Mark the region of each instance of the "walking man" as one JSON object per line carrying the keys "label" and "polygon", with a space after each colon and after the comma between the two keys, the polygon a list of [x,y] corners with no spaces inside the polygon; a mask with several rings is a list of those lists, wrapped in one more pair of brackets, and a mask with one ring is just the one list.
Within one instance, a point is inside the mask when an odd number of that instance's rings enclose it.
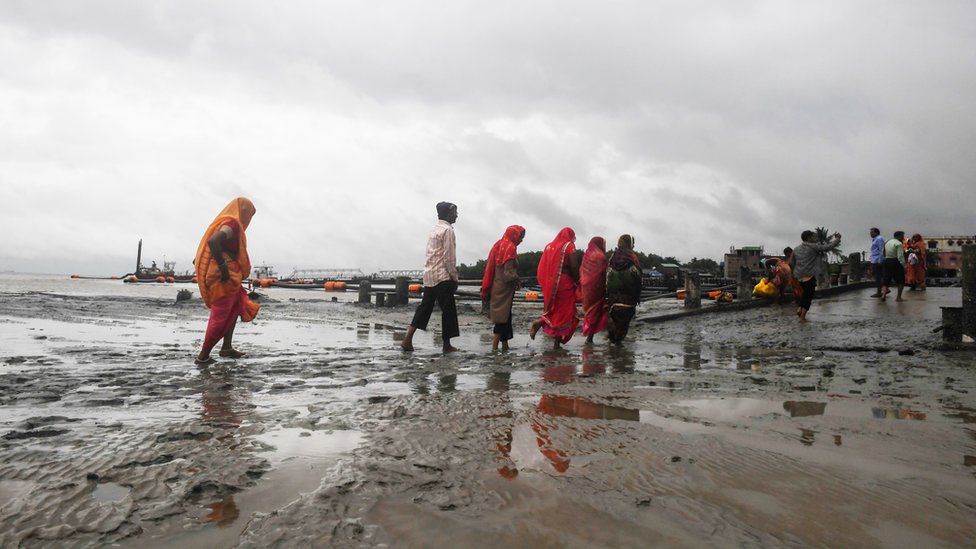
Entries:
{"label": "walking man", "polygon": [[905,281],[905,268],[906,262],[904,244],[904,231],[896,231],[893,238],[886,242],[884,248],[884,279],[881,294],[881,300],[885,301],[887,296],[890,292],[890,287],[892,283],[897,284],[897,296],[896,301],[900,302],[904,301],[902,297]]}
{"label": "walking man", "polygon": [[425,331],[436,301],[442,313],[442,335],[444,353],[458,350],[450,345],[450,339],[459,335],[459,328],[454,294],[458,286],[458,273],[456,265],[456,243],[453,225],[457,219],[457,205],[447,202],[439,202],[436,207],[439,220],[430,233],[427,241],[426,256],[423,279],[424,288],[422,301],[418,307],[401,346],[406,351],[413,351],[413,335],[418,328]]}
{"label": "walking man", "polygon": [[882,296],[883,274],[884,251],[885,239],[882,237],[878,228],[870,228],[870,235],[872,239],[871,248],[871,268],[876,284],[876,292],[871,297],[877,298]]}

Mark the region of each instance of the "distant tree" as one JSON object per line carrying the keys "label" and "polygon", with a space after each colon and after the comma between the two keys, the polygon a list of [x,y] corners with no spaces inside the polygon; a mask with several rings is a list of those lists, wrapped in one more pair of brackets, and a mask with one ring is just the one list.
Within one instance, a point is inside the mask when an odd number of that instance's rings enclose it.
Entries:
{"label": "distant tree", "polygon": [[717,274],[721,272],[721,266],[715,261],[708,258],[701,258],[693,257],[690,261],[686,262],[682,266],[692,271],[710,274]]}

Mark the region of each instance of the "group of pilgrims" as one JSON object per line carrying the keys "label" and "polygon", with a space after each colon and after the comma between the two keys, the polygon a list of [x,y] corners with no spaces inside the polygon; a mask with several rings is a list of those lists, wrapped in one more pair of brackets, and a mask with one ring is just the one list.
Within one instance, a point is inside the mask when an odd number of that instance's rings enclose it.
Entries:
{"label": "group of pilgrims", "polygon": [[[619,343],[626,335],[640,300],[642,273],[632,237],[625,234],[619,238],[615,249],[608,253],[604,237],[592,237],[584,254],[577,254],[575,232],[567,226],[545,247],[538,267],[537,276],[544,303],[543,314],[530,325],[529,336],[534,339],[540,329],[552,339],[556,348],[570,340],[579,328],[578,304],[582,304],[582,333],[591,344],[596,334],[606,331],[610,342]],[[213,363],[212,350],[222,341],[219,357],[236,359],[246,355],[233,347],[233,335],[238,320],[249,322],[259,313],[260,305],[250,299],[242,284],[250,275],[250,262],[247,250],[246,230],[256,211],[254,204],[244,196],[231,201],[211,222],[202,236],[194,260],[195,272],[201,297],[210,314],[201,350],[194,361],[200,365]],[[455,295],[459,282],[456,258],[456,244],[453,226],[457,219],[457,205],[442,201],[436,205],[438,221],[428,236],[423,282],[423,295],[400,347],[412,352],[415,330],[425,330],[435,305],[441,309],[443,350],[447,352],[456,350],[449,341],[459,335]],[[488,316],[493,324],[493,350],[507,350],[514,335],[512,312],[515,295],[521,284],[518,272],[518,246],[525,237],[525,228],[513,224],[489,250],[481,288]]]}
{"label": "group of pilgrims", "polygon": [[[576,334],[580,320],[577,305],[582,304],[582,332],[589,344],[603,330],[611,343],[623,341],[641,298],[642,272],[631,235],[620,235],[615,249],[608,253],[604,237],[592,237],[584,253],[577,253],[575,231],[565,226],[544,249],[536,272],[544,303],[543,313],[529,327],[529,337],[534,340],[540,329],[553,340],[554,349],[567,342]],[[219,356],[234,359],[245,356],[232,345],[237,320],[253,321],[261,306],[249,298],[241,283],[250,276],[250,263],[247,251],[246,230],[257,209],[248,198],[239,197],[231,201],[208,226],[197,249],[194,265],[201,296],[210,313],[202,348],[195,361],[202,365],[214,362],[210,352],[222,340]],[[436,205],[438,220],[427,239],[422,298],[400,347],[412,352],[415,330],[426,330],[435,305],[441,309],[443,351],[456,351],[449,340],[460,335],[454,294],[459,284],[454,226],[458,216],[457,205],[442,201]],[[493,326],[492,350],[507,350],[514,335],[512,312],[515,295],[521,284],[518,269],[518,247],[527,233],[523,226],[511,225],[489,250],[480,291]],[[801,242],[795,249],[785,248],[783,257],[768,260],[769,279],[781,294],[790,286],[800,320],[805,321],[816,290],[817,278],[826,270],[827,254],[838,247],[842,238],[838,232],[822,242],[816,232],[807,230],[801,234]],[[899,302],[906,281],[913,289],[925,289],[925,242],[918,233],[906,242],[903,231],[894,232],[894,238],[885,241],[877,228],[872,228],[871,266],[879,288],[874,296],[884,300],[894,285]]]}
{"label": "group of pilgrims", "polygon": [[[578,303],[582,305],[582,332],[588,343],[593,343],[594,335],[606,331],[610,343],[620,343],[627,333],[641,296],[642,272],[639,260],[634,251],[634,238],[627,234],[620,236],[615,249],[608,253],[604,237],[592,237],[584,254],[577,253],[575,230],[565,226],[544,249],[538,265],[537,276],[544,303],[543,313],[529,327],[529,337],[534,340],[540,329],[553,340],[554,349],[570,341],[579,327]],[[449,341],[459,333],[454,294],[458,285],[453,225],[457,219],[457,205],[447,202],[437,203],[438,222],[428,236],[424,275],[423,296],[401,345],[404,350],[412,352],[415,330],[426,330],[435,302],[442,313],[442,342],[445,353],[456,350]],[[508,227],[488,252],[480,293],[493,328],[492,351],[507,350],[514,333],[512,312],[516,292],[522,286],[518,271],[518,247],[525,237],[526,229],[518,224]]]}

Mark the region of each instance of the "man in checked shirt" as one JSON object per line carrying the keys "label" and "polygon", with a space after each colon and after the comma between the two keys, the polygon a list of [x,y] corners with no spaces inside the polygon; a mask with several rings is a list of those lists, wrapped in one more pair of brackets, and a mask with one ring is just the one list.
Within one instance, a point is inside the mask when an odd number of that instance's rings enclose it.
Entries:
{"label": "man in checked shirt", "polygon": [[436,207],[439,220],[430,233],[427,241],[426,256],[423,279],[424,288],[422,301],[418,307],[401,346],[406,351],[413,351],[413,335],[418,328],[425,331],[436,301],[442,312],[442,332],[444,353],[458,350],[450,344],[450,339],[459,335],[459,328],[454,294],[458,286],[458,273],[456,265],[456,243],[453,225],[457,219],[457,205],[447,202],[439,202]]}

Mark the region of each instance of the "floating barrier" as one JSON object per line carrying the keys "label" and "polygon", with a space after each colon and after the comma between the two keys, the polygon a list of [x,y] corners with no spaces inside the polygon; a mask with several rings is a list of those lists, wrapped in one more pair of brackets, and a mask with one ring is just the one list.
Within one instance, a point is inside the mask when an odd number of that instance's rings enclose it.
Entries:
{"label": "floating barrier", "polygon": [[525,297],[526,300],[538,300],[540,297],[540,292],[531,291],[530,292],[526,292]]}
{"label": "floating barrier", "polygon": [[410,293],[419,294],[422,292],[423,286],[422,284],[411,284],[408,286],[408,290]]}

